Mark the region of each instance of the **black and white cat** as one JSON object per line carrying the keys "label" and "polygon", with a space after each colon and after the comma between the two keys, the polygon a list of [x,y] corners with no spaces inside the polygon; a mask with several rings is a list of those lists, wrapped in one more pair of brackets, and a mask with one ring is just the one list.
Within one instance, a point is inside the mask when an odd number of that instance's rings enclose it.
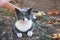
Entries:
{"label": "black and white cat", "polygon": [[35,18],[35,17],[32,11],[32,8],[25,8],[18,10],[19,9],[15,9],[17,17],[17,19],[14,26],[13,27],[13,28],[15,32],[18,37],[22,37],[22,33],[27,32],[27,36],[32,36],[33,32],[33,28],[35,27],[35,23],[34,25],[33,21]]}

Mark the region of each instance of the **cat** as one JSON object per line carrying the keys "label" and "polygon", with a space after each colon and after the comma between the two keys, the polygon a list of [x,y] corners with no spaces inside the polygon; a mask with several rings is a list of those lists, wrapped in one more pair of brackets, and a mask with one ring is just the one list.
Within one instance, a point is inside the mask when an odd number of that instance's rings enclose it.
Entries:
{"label": "cat", "polygon": [[17,19],[13,27],[13,29],[15,32],[17,36],[18,37],[22,37],[23,33],[27,32],[27,36],[31,37],[33,34],[33,30],[35,26],[34,22],[32,21],[37,18],[35,17],[34,12],[32,12],[32,8],[23,8],[19,10],[16,8],[15,8]]}

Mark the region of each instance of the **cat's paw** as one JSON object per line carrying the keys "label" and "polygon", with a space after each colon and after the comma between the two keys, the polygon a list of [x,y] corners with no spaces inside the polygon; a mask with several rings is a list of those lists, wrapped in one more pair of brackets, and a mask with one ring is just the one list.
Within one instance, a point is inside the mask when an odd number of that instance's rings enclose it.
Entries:
{"label": "cat's paw", "polygon": [[30,37],[34,34],[33,33],[32,31],[28,31],[27,35]]}
{"label": "cat's paw", "polygon": [[22,33],[17,33],[17,35],[20,39],[22,37]]}

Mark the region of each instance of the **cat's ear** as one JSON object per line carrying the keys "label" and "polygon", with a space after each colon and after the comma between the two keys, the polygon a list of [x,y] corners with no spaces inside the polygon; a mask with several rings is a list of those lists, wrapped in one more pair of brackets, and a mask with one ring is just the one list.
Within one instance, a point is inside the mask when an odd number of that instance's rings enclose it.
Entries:
{"label": "cat's ear", "polygon": [[21,12],[19,9],[15,8],[15,11],[18,16]]}
{"label": "cat's ear", "polygon": [[28,14],[30,14],[32,10],[32,8],[29,8],[27,11]]}

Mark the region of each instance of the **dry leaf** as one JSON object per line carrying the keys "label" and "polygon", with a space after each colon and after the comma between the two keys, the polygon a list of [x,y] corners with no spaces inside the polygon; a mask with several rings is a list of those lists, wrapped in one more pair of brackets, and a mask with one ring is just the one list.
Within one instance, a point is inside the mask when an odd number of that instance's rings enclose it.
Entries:
{"label": "dry leaf", "polygon": [[60,34],[52,34],[51,36],[54,38],[60,38]]}
{"label": "dry leaf", "polygon": [[59,13],[59,11],[55,9],[51,10],[48,14],[54,16],[58,15]]}
{"label": "dry leaf", "polygon": [[41,17],[45,15],[45,13],[40,11],[41,12],[35,13],[36,18],[37,17]]}

